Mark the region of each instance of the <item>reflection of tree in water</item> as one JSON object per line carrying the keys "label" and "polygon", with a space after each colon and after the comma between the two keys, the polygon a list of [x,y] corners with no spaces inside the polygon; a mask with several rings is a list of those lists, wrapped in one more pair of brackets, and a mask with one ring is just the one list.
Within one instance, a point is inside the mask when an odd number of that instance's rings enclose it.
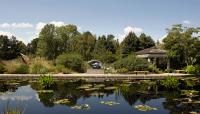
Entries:
{"label": "reflection of tree in water", "polygon": [[6,91],[15,92],[18,88],[19,86],[20,88],[20,83],[16,83],[4,81],[0,81],[0,92],[8,92]]}
{"label": "reflection of tree in water", "polygon": [[[69,106],[73,106],[76,105],[78,99],[82,98],[85,99],[89,98],[96,93],[100,95],[97,96],[97,97],[102,98],[102,95],[101,95],[98,93],[103,93],[103,96],[105,95],[107,96],[111,94],[113,94],[113,90],[111,91],[85,91],[77,88],[81,86],[81,84],[79,83],[63,82],[58,82],[57,85],[56,90],[55,88],[54,92],[44,92],[38,93],[39,98],[42,103],[46,106],[48,107],[52,107],[54,106],[54,102],[59,100],[66,99],[67,99],[71,102],[63,105]],[[40,90],[40,88],[38,84],[34,83],[30,85],[32,86],[31,87],[36,90]]]}
{"label": "reflection of tree in water", "polygon": [[123,84],[120,88],[121,95],[123,96],[123,97],[131,106],[135,104],[138,100],[144,104],[148,101],[151,101],[149,100],[157,98],[159,97],[156,93],[154,89],[154,86],[150,84],[146,83],[134,83],[130,85],[128,84]]}
{"label": "reflection of tree in water", "polygon": [[[185,98],[181,96],[180,92],[176,91],[172,92],[172,91],[168,92],[165,92],[164,95],[165,99],[166,98],[164,103],[163,101],[163,107],[171,112],[169,113],[172,114],[189,114],[191,111],[195,111],[199,112],[200,110],[200,104],[192,104],[182,103],[184,102],[182,101],[187,102],[187,99],[189,98]],[[198,100],[199,101],[200,99],[198,98],[194,100]],[[186,100],[183,100],[184,99]]]}
{"label": "reflection of tree in water", "polygon": [[40,92],[42,93],[38,93],[38,95],[41,103],[42,102],[44,105],[44,106],[49,107],[53,107],[54,105],[54,93],[52,92]]}

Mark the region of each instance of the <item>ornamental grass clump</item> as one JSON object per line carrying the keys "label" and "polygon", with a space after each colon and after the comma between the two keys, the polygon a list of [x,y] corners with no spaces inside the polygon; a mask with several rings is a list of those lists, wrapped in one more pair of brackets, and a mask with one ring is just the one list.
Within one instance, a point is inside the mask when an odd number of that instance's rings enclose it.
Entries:
{"label": "ornamental grass clump", "polygon": [[44,89],[48,89],[52,88],[55,84],[55,82],[52,75],[41,75],[38,80],[38,82]]}
{"label": "ornamental grass clump", "polygon": [[45,60],[47,59],[41,58],[35,58],[31,61],[30,68],[30,73],[35,74],[45,74],[50,72],[54,72],[55,69],[52,62]]}

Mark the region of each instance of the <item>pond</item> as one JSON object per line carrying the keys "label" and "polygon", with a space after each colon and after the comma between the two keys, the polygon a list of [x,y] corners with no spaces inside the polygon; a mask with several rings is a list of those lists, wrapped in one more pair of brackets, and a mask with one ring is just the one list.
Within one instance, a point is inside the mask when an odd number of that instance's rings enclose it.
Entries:
{"label": "pond", "polygon": [[[11,109],[17,109],[21,110],[23,114],[73,114],[145,114],[190,114],[196,114],[200,111],[199,94],[195,94],[194,96],[189,96],[183,95],[178,91],[159,91],[158,87],[151,82],[146,82],[146,81],[138,83],[134,82],[123,82],[123,84],[120,82],[108,82],[88,83],[84,82],[62,81],[56,82],[56,86],[50,90],[42,90],[38,83],[33,81],[29,82],[19,82],[15,83],[7,82],[1,83],[0,90],[0,113],[4,114],[6,110]],[[190,103],[190,99],[195,99],[196,103]]]}

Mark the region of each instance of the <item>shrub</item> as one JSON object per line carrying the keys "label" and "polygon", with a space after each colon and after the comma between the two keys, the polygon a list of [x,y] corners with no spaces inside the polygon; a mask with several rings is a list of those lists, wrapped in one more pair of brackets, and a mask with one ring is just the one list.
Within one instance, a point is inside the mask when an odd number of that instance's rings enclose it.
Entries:
{"label": "shrub", "polygon": [[197,70],[195,66],[191,65],[190,65],[186,67],[186,72],[190,74],[194,74],[197,73]]}
{"label": "shrub", "polygon": [[170,77],[168,77],[165,79],[161,81],[161,85],[162,85],[167,89],[178,89],[179,83],[178,79],[174,77],[168,76]]}
{"label": "shrub", "polygon": [[4,73],[5,71],[5,65],[4,65],[0,63],[0,74]]}
{"label": "shrub", "polygon": [[138,58],[137,59],[135,55],[129,55],[128,57],[124,58],[123,58],[119,60],[114,63],[114,68],[117,69],[125,68],[129,71],[140,70],[148,70],[148,68],[149,64],[147,60]]}
{"label": "shrub", "polygon": [[12,61],[8,61],[5,63],[5,67],[6,73],[11,74],[12,74],[16,73],[16,69],[20,67],[21,63],[17,60],[10,60]]}
{"label": "shrub", "polygon": [[200,65],[196,65],[195,68],[196,66],[196,72],[199,73],[200,73]]}
{"label": "shrub", "polygon": [[54,72],[55,69],[54,68],[53,64],[49,61],[45,60],[47,59],[41,58],[34,58],[31,63],[30,67],[30,71],[31,73],[40,74],[44,74],[50,72]]}
{"label": "shrub", "polygon": [[49,75],[41,75],[38,80],[38,83],[43,86],[44,89],[50,89],[55,83],[54,78],[53,80],[53,76]]}
{"label": "shrub", "polygon": [[15,73],[18,74],[28,74],[29,72],[29,66],[24,64],[21,64],[18,68],[17,66]]}
{"label": "shrub", "polygon": [[128,71],[128,69],[124,68],[120,68],[122,69],[117,69],[117,73],[127,73]]}
{"label": "shrub", "polygon": [[174,69],[166,69],[165,72],[168,73],[173,73],[174,71]]}
{"label": "shrub", "polygon": [[56,67],[56,71],[57,73],[70,74],[72,71],[69,69],[67,67],[66,69],[64,65],[57,65]]}
{"label": "shrub", "polygon": [[74,71],[82,73],[86,71],[86,66],[81,56],[77,54],[61,54],[63,55],[59,55],[56,60],[56,65],[64,65],[66,69],[67,68],[70,69]]}
{"label": "shrub", "polygon": [[155,65],[151,64],[148,66],[148,71],[150,72],[157,73],[161,72],[159,70]]}

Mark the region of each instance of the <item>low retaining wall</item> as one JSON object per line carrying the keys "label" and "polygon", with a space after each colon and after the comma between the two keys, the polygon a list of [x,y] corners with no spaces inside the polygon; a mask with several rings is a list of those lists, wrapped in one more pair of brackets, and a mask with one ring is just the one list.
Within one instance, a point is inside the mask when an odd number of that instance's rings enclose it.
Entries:
{"label": "low retaining wall", "polygon": [[[180,78],[183,77],[188,77],[193,75],[185,74],[169,73],[165,73],[163,74],[146,74],[148,75],[142,74],[137,74],[139,75],[133,74],[50,74],[52,75],[54,79],[63,80],[79,79],[94,80],[105,80],[109,79],[114,80],[123,80],[140,79],[163,79],[169,76],[172,76]],[[0,74],[0,79],[31,79],[35,79],[39,78],[41,74]]]}

